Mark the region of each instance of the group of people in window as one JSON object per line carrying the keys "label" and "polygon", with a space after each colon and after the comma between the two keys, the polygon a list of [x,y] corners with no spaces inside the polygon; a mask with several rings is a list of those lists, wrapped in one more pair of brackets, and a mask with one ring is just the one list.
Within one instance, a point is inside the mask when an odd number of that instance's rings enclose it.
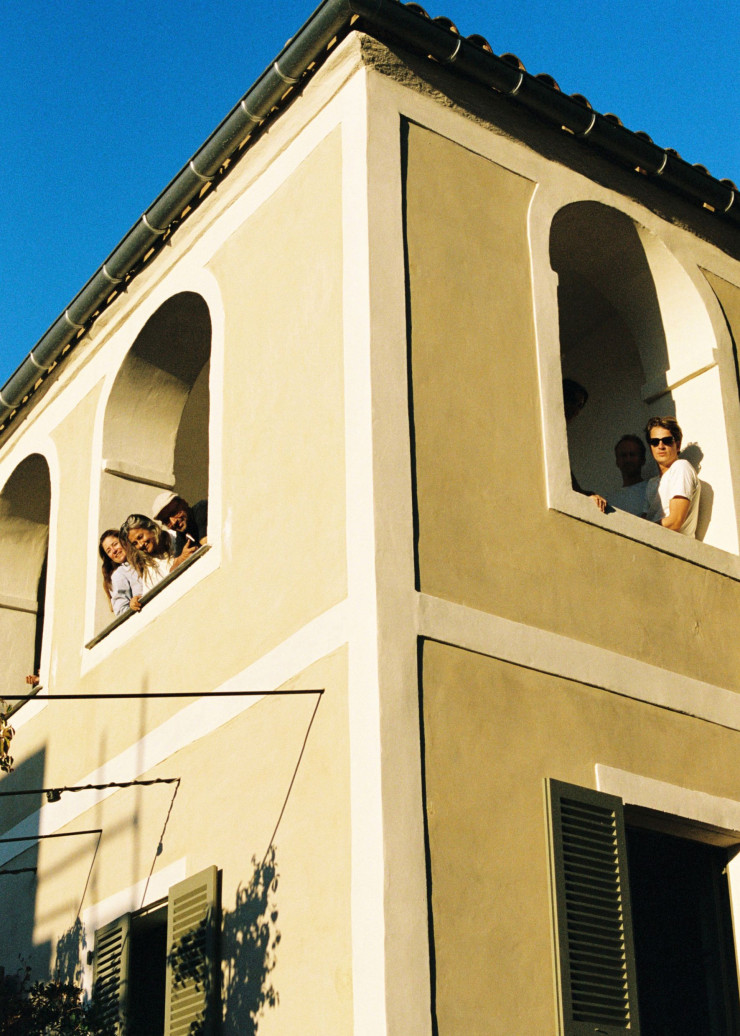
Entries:
{"label": "group of people in window", "polygon": [[126,610],[141,611],[141,598],[190,557],[207,541],[207,500],[202,500],[191,506],[186,500],[173,492],[163,492],[156,497],[152,504],[153,519],[141,514],[130,514],[119,529],[106,529],[99,538],[99,549],[103,585],[112,609],[116,616],[123,614]]}
{"label": "group of people in window", "polygon": [[[191,506],[185,499],[173,492],[162,492],[154,499],[152,508],[156,521],[142,514],[130,514],[119,529],[106,529],[99,538],[99,549],[103,587],[116,617],[127,611],[141,611],[141,597],[174,571],[207,542],[207,500],[202,500]],[[41,620],[38,624],[34,671],[26,677],[26,683],[33,687],[39,687],[40,636],[43,625],[43,605],[39,613]],[[43,603],[46,569],[45,559],[39,591],[39,601]]]}
{"label": "group of people in window", "polygon": [[[696,471],[689,461],[680,457],[683,433],[674,416],[657,416],[649,419],[645,429],[645,443],[638,435],[630,433],[623,435],[615,445],[615,459],[622,476],[623,486],[606,498],[597,493],[581,488],[575,475],[571,472],[573,489],[591,498],[602,513],[610,505],[687,536],[695,537],[698,519],[701,487]],[[564,379],[563,388],[566,423],[570,423],[581,411],[587,402],[588,394],[585,388],[571,379]],[[649,479],[643,479],[642,470],[647,459],[646,446],[649,446],[659,474]]]}

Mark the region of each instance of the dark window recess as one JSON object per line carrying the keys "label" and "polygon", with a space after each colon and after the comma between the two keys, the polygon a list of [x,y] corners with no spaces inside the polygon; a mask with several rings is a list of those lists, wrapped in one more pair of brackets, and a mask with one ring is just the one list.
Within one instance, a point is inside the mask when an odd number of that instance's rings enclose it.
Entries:
{"label": "dark window recess", "polygon": [[40,667],[45,611],[45,603],[48,565],[48,549],[44,556],[38,583],[37,592],[37,612],[34,645],[34,654],[33,673],[38,675]]}
{"label": "dark window recess", "polygon": [[730,901],[725,869],[729,850],[642,828],[626,827],[641,1034],[645,1036],[733,1036],[739,1033],[737,968],[733,941]]}
{"label": "dark window recess", "polygon": [[738,849],[736,834],[633,806],[627,811],[618,797],[548,779],[546,786],[561,1036],[738,1036],[740,1032],[737,967],[726,866]]}
{"label": "dark window recess", "polygon": [[212,866],[171,887],[166,901],[135,913],[127,913],[96,931],[93,961],[93,994],[112,1033],[120,1036],[216,1036],[220,1015],[220,961],[218,947],[218,934],[220,926],[220,882],[217,868]]}
{"label": "dark window recess", "polygon": [[151,1036],[164,1032],[166,967],[167,957],[167,906],[132,918],[129,974],[130,990],[136,994],[129,997],[129,1004],[127,1036]]}

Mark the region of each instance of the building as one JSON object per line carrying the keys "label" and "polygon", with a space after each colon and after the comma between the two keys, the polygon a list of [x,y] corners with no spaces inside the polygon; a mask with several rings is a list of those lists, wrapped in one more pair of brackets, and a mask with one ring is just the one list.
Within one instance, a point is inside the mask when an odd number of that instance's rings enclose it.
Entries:
{"label": "building", "polygon": [[[737,957],[732,921],[740,841],[740,647],[731,630],[738,606],[740,243],[738,190],[573,97],[412,3],[327,0],[131,230],[0,393],[0,630],[8,698],[24,694],[24,678],[38,663],[41,688],[14,712],[16,771],[3,778],[2,966],[12,972],[20,953],[37,973],[82,974],[129,1033],[244,1032],[420,1036],[618,1033],[729,1034],[738,1032]],[[209,499],[208,545],[151,593],[141,612],[110,621],[96,554],[99,534],[171,487],[190,500]],[[608,496],[618,486],[613,444],[654,414],[677,414],[703,485],[698,539],[681,536],[614,509],[602,512],[571,486],[571,473]],[[589,387],[589,405],[566,432],[561,383],[564,375]]]}

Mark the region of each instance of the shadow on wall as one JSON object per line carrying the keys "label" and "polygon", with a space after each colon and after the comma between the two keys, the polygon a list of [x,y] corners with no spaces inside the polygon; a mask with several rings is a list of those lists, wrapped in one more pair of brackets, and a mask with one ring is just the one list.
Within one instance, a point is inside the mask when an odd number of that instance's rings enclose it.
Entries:
{"label": "shadow on wall", "polygon": [[[278,915],[275,899],[278,883],[275,849],[272,845],[261,864],[252,858],[253,872],[247,884],[237,889],[234,910],[223,910],[220,927],[221,957],[220,1004],[214,976],[218,971],[209,965],[216,947],[208,948],[209,932],[213,930],[212,916],[205,916],[198,927],[188,931],[166,957],[174,987],[174,999],[181,1009],[187,1004],[206,1004],[205,1010],[196,1016],[190,1015],[189,1036],[202,1036],[206,1033],[218,1032],[223,1036],[256,1036],[260,1019],[266,1008],[278,1006],[278,994],[269,977],[277,962],[276,953],[281,937],[276,927]],[[78,987],[82,985],[82,961],[87,949],[84,927],[79,917],[57,942],[54,982]],[[33,977],[45,974],[39,966]]]}
{"label": "shadow on wall", "polygon": [[[710,483],[700,479],[701,494],[700,499],[699,513],[696,532],[696,539],[703,541],[711,520],[714,503],[714,489]],[[700,445],[695,442],[691,442],[681,450],[680,456],[689,461],[699,474],[701,469],[704,453]]]}
{"label": "shadow on wall", "polygon": [[56,957],[55,980],[63,984],[80,986],[82,982],[82,972],[81,959],[87,948],[83,924],[78,916],[73,924],[59,939],[56,946]]}
{"label": "shadow on wall", "polygon": [[33,828],[24,829],[28,840],[0,844],[2,859],[0,866],[0,910],[3,920],[0,930],[0,965],[7,975],[20,974],[25,966],[30,966],[36,974],[47,975],[51,958],[51,947],[48,942],[36,943],[34,939],[36,923],[36,903],[38,891],[36,868],[39,860],[38,823],[38,811],[44,800],[43,795],[20,794],[16,796],[11,793],[26,788],[44,788],[45,754],[43,749],[16,767],[14,772],[4,777],[0,783],[1,791],[12,794],[2,798],[2,828],[6,832],[27,818],[34,817]]}
{"label": "shadow on wall", "polygon": [[238,1031],[250,1036],[257,1032],[258,1019],[267,1007],[274,1008],[278,1002],[278,994],[270,980],[270,975],[276,964],[276,951],[281,937],[277,927],[278,911],[273,899],[278,886],[275,847],[271,846],[261,865],[253,858],[254,871],[248,884],[237,889],[234,912],[225,912],[223,920],[222,950],[224,963],[223,986],[223,1002],[224,1034]]}
{"label": "shadow on wall", "polygon": [[[253,872],[248,883],[238,888],[234,910],[223,910],[221,928],[221,1005],[222,1025],[219,1030],[223,1035],[256,1036],[259,1019],[267,1007],[274,1008],[278,1002],[278,994],[269,977],[276,964],[276,952],[281,936],[276,927],[278,914],[274,899],[278,884],[275,847],[271,846],[262,863],[252,858]],[[205,993],[205,999],[217,1013],[212,990],[208,989],[210,974],[202,968],[203,957],[200,948],[206,936],[209,920],[205,918],[200,927],[188,933],[169,954],[168,961],[176,988],[192,987]],[[207,1019],[191,1024],[191,1031],[208,1031]]]}
{"label": "shadow on wall", "polygon": [[26,689],[25,676],[36,671],[40,663],[46,580],[46,558],[48,542],[51,489],[48,465],[45,458],[39,454],[31,454],[17,466],[0,491],[0,655],[3,659],[2,690],[9,694],[21,693]]}
{"label": "shadow on wall", "polygon": [[[553,219],[550,242],[551,266],[558,276],[559,327],[562,373],[585,386],[590,399],[582,414],[569,425],[567,433],[572,467],[581,485],[608,496],[609,487],[621,484],[614,463],[614,445],[624,433],[641,434],[648,418],[655,412],[654,406],[643,401],[642,390],[646,382],[669,368],[668,345],[654,279],[636,223],[623,214],[598,203],[580,202],[564,206]],[[675,413],[669,398],[663,397],[658,413]]]}

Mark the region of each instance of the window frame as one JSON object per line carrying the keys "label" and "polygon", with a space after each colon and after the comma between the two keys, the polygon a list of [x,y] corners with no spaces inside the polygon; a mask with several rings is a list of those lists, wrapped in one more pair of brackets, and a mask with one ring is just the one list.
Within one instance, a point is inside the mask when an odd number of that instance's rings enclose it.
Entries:
{"label": "window frame", "polygon": [[[641,543],[653,548],[657,551],[689,562],[705,569],[717,572],[740,582],[740,555],[733,554],[714,546],[663,528],[656,524],[616,509],[605,514],[598,510],[591,499],[573,490],[570,484],[570,466],[567,459],[562,459],[554,473],[548,463],[547,502],[550,509],[609,532]],[[563,451],[567,458],[567,438],[563,417],[562,442]],[[556,432],[546,433],[546,442],[558,436]],[[562,395],[558,382],[558,394]]]}
{"label": "window frame", "polygon": [[[90,493],[90,530],[101,528],[101,487],[106,468],[104,447],[106,414],[118,376],[132,348],[150,320],[172,297],[184,293],[197,294],[207,306],[210,320],[208,450],[208,540],[209,556],[206,562],[199,552],[177,569],[182,576],[196,557],[201,559],[196,572],[178,583],[178,589],[169,591],[164,607],[153,600],[172,580],[168,579],[142,599],[151,602],[139,615],[146,617],[129,626],[125,625],[132,613],[126,611],[122,622],[118,616],[101,628],[96,625],[101,620],[98,609],[100,566],[95,535],[86,556],[87,569],[81,674],[85,675],[191,588],[220,567],[224,545],[222,541],[223,409],[218,403],[224,396],[225,313],[220,285],[212,272],[204,267],[187,270],[184,276],[167,275],[147,299],[130,311],[122,311],[111,331],[111,339],[105,345],[107,361],[100,369],[100,394],[96,408],[91,455]],[[175,488],[155,481],[155,490]]]}
{"label": "window frame", "polygon": [[[740,832],[698,820],[689,812],[669,813],[664,809],[675,807],[676,802],[662,802],[659,809],[623,799],[620,795],[578,786],[545,777],[544,788],[547,823],[552,927],[560,1032],[564,1036],[592,1036],[595,1031],[607,1036],[640,1035],[638,982],[634,943],[626,828],[644,828],[655,833],[722,847],[731,859],[731,851],[740,847]],[[567,922],[572,918],[567,909],[579,906],[582,886],[586,886],[586,897],[592,894],[588,885],[589,873],[580,863],[581,846],[587,839],[589,848],[586,856],[597,856],[597,861],[613,853],[621,903],[624,936],[625,992],[633,1017],[625,1024],[609,1024],[595,1017],[586,1021],[575,1017],[572,1007],[570,963],[575,953],[576,968],[580,967],[580,946],[571,947]],[[577,830],[575,846],[580,858],[570,863],[571,875],[567,887],[562,849],[561,804],[565,800],[577,810],[594,808],[613,817],[611,841],[595,827],[585,833]],[[731,930],[733,889],[728,865],[725,869],[728,915],[720,922]],[[688,793],[682,788],[683,799],[688,794],[693,806],[699,798],[705,808],[710,797],[698,792]],[[736,937],[733,948],[736,980],[740,981],[740,948]],[[595,887],[605,884],[597,866],[594,877]],[[602,914],[602,928],[609,926],[608,915]],[[730,985],[724,983],[725,1009]],[[725,822],[732,816],[724,809],[722,816]],[[716,800],[714,806],[724,806],[724,800]],[[612,941],[618,937],[612,928]],[[737,1005],[730,1005],[730,1012],[737,1009]],[[613,771],[618,779],[621,772]],[[730,964],[729,953],[725,963]]]}
{"label": "window frame", "polygon": [[[8,603],[11,610],[19,604],[18,610],[32,613],[35,617],[36,627],[34,636],[39,638],[38,674],[39,684],[31,687],[22,699],[11,703],[5,713],[6,717],[15,716],[15,725],[22,725],[47,706],[44,700],[37,702],[32,710],[26,709],[22,716],[18,716],[19,711],[33,700],[44,684],[49,685],[52,636],[54,621],[54,603],[56,568],[57,524],[59,501],[59,469],[57,453],[53,443],[47,439],[24,450],[19,457],[10,456],[3,466],[3,475],[0,481],[0,495],[4,494],[9,483],[19,469],[36,455],[45,463],[49,483],[49,508],[46,525],[47,530],[45,554],[41,566],[41,570],[46,566],[43,607],[39,609],[39,599],[11,599]],[[22,682],[18,688],[17,694],[22,694]],[[42,623],[40,631],[38,624],[40,616]]]}
{"label": "window frame", "polygon": [[[172,571],[159,583],[140,597],[142,609],[202,557],[211,549],[211,545],[206,543],[201,545],[195,552],[173,571]],[[83,646],[88,650],[93,648],[135,615],[142,614],[138,612],[134,612],[129,607],[115,618]]]}
{"label": "window frame", "polygon": [[[104,996],[106,1020],[113,1023],[118,1036],[125,1034],[127,1025],[132,925],[138,915],[147,914],[167,903],[167,945],[164,1036],[191,1032],[201,1036],[215,1036],[218,1028],[220,996],[220,960],[218,936],[221,922],[221,885],[218,867],[212,865],[170,886],[165,900],[155,902],[140,911],[128,911],[96,929],[94,939],[93,964],[93,998]],[[188,970],[192,973],[184,984],[175,980],[172,962],[176,949],[175,938],[186,940]],[[183,1019],[183,1010],[189,1013]]]}
{"label": "window frame", "polygon": [[[562,193],[538,192],[530,209],[529,222],[532,239],[532,271],[535,327],[540,388],[541,423],[544,449],[546,500],[549,509],[609,532],[644,544],[658,551],[740,581],[740,554],[662,528],[638,517],[613,509],[603,515],[590,499],[572,490],[568,437],[563,409],[560,340],[559,276],[551,266],[550,237],[553,220],[565,207],[578,202],[597,202],[620,213],[658,240],[690,278],[706,311],[714,336],[712,366],[719,367],[721,378],[729,377],[729,368],[735,366],[732,331],[727,318],[705,274],[709,265],[698,241],[687,262],[683,231],[666,225],[665,221],[611,193],[568,190]],[[730,402],[731,392],[722,400],[731,468],[740,472],[740,453],[730,432],[733,427],[740,427],[740,399]],[[703,361],[694,369],[668,370],[660,391],[668,391],[708,369]],[[740,507],[736,506],[739,541],[740,537]],[[658,392],[657,381],[651,389]]]}

